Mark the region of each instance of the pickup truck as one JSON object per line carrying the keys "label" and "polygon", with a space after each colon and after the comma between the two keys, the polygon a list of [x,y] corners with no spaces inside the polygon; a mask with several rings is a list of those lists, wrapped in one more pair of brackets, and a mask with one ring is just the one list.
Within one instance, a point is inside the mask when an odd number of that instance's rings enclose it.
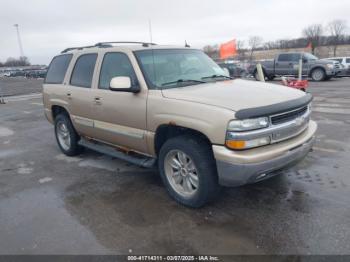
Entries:
{"label": "pickup truck", "polygon": [[[267,60],[260,62],[262,66],[265,77],[269,80],[273,80],[277,76],[298,76],[299,60],[302,59],[302,75],[305,77],[311,77],[315,81],[321,81],[328,80],[336,76],[341,72],[341,68],[339,62],[336,61],[324,60],[319,59],[315,56],[309,53],[300,52],[302,53],[282,53],[277,55],[276,59],[271,60]],[[249,73],[253,74],[256,79],[259,80],[257,71],[256,64],[252,64],[249,69]]]}
{"label": "pickup truck", "polygon": [[200,207],[218,196],[221,186],[239,186],[264,180],[281,172],[274,172],[290,166],[304,158],[312,147],[317,126],[310,118],[311,94],[277,85],[230,78],[226,76],[223,70],[201,50],[184,47],[160,46],[149,43],[101,43],[91,46],[66,49],[51,61],[43,87],[43,100],[46,118],[54,125],[54,131],[58,146],[63,153],[69,156],[81,154],[83,148],[88,148],[132,163],[147,168],[157,166],[162,180],[170,196],[180,203],[190,207]]}

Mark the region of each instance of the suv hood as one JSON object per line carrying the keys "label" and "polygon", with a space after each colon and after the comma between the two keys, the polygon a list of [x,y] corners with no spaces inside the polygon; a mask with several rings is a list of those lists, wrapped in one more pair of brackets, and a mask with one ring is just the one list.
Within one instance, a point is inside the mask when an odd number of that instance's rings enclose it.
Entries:
{"label": "suv hood", "polygon": [[299,98],[305,95],[305,93],[296,89],[279,85],[266,83],[256,81],[242,80],[238,79],[234,80],[221,81],[176,88],[162,90],[163,96],[167,98],[182,100],[199,103],[220,107],[235,111],[243,109],[252,108],[271,105]]}

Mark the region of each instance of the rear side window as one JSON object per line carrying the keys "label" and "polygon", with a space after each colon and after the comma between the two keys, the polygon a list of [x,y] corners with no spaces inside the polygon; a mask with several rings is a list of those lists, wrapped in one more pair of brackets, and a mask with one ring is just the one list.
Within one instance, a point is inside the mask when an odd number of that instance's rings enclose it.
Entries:
{"label": "rear side window", "polygon": [[278,58],[278,61],[282,62],[285,61],[290,61],[291,59],[290,54],[280,54]]}
{"label": "rear side window", "polygon": [[50,84],[62,84],[64,80],[65,75],[70,62],[72,58],[72,54],[67,54],[54,57],[50,65],[45,79],[45,83]]}
{"label": "rear side window", "polygon": [[81,55],[77,60],[72,74],[70,84],[74,86],[90,88],[91,87],[93,75],[97,57],[97,54],[84,54],[86,55]]}
{"label": "rear side window", "polygon": [[290,53],[288,54],[283,54],[279,55],[278,61],[282,62],[286,61],[284,62],[295,62],[299,61],[299,60],[301,57],[301,55],[297,53]]}
{"label": "rear side window", "polygon": [[99,88],[102,89],[109,89],[111,79],[114,77],[121,76],[126,76],[130,77],[132,85],[136,85],[137,82],[135,73],[131,63],[129,59],[126,54],[122,53],[107,53],[104,57],[101,69],[99,84]]}

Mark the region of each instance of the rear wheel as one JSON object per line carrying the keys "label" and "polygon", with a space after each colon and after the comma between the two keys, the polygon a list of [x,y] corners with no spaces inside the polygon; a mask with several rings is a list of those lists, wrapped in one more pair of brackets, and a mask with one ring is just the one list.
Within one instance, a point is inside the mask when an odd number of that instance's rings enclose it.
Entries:
{"label": "rear wheel", "polygon": [[196,139],[191,136],[179,136],[171,139],[165,142],[160,151],[158,164],[161,177],[164,184],[170,196],[183,205],[196,208],[202,206],[208,202],[218,196],[220,187],[218,184],[217,174],[215,161],[210,147],[204,140]]}
{"label": "rear wheel", "polygon": [[324,70],[320,68],[318,68],[314,69],[311,73],[311,78],[315,81],[323,81],[325,79],[326,75]]}
{"label": "rear wheel", "polygon": [[269,76],[267,76],[267,77],[269,81],[273,81],[275,77],[276,76],[271,75]]}
{"label": "rear wheel", "polygon": [[80,138],[78,134],[76,132],[72,124],[68,115],[66,114],[60,114],[56,116],[55,121],[55,134],[57,142],[60,148],[63,153],[69,156],[74,156],[80,154],[82,150],[82,147],[78,145],[78,142]]}

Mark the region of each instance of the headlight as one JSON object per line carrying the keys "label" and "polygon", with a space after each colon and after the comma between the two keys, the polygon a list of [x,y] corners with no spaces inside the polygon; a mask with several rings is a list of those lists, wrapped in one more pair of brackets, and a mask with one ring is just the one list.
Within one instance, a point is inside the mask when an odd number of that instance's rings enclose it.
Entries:
{"label": "headlight", "polygon": [[246,131],[258,129],[268,127],[269,123],[269,121],[267,117],[262,117],[253,119],[237,120],[233,120],[229,122],[228,126],[228,130],[231,131]]}
{"label": "headlight", "polygon": [[247,149],[261,146],[270,144],[271,140],[269,136],[265,137],[258,138],[249,140],[236,140],[230,139],[230,132],[227,133],[226,146],[231,149],[238,150]]}
{"label": "headlight", "polygon": [[327,64],[327,66],[329,69],[333,69],[334,68],[334,64]]}

